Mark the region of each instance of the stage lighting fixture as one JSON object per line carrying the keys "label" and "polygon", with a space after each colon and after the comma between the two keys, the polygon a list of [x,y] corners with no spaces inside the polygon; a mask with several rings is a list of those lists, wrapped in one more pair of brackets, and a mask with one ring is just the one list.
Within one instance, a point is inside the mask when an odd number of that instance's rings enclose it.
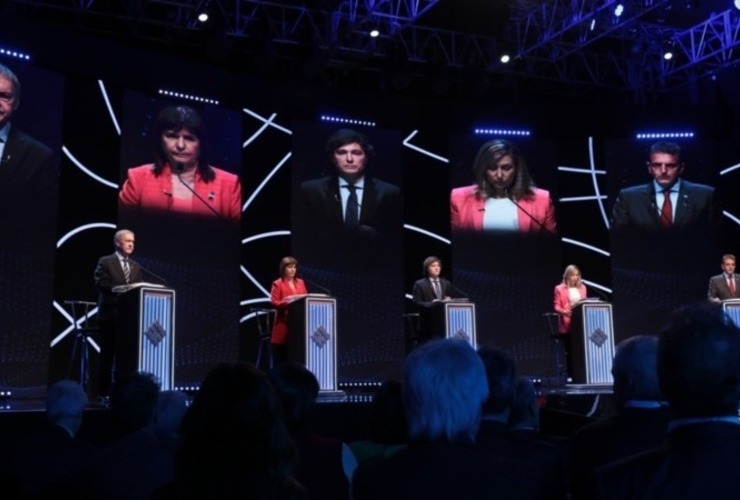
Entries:
{"label": "stage lighting fixture", "polygon": [[618,18],[621,17],[624,12],[624,5],[620,3],[619,5],[618,3],[614,10],[614,16]]}
{"label": "stage lighting fixture", "polygon": [[30,60],[30,55],[20,52],[0,47],[0,55],[14,58],[24,60]]}
{"label": "stage lighting fixture", "polygon": [[667,40],[663,42],[662,48],[663,54],[663,59],[667,61],[673,59],[674,55],[674,44],[672,40]]}
{"label": "stage lighting fixture", "polygon": [[636,139],[641,140],[668,139],[685,139],[694,137],[694,132],[690,131],[685,131],[681,132],[645,132],[636,134]]}
{"label": "stage lighting fixture", "polygon": [[733,5],[734,3],[734,7],[738,10],[740,10],[740,0],[734,0]]}
{"label": "stage lighting fixture", "polygon": [[506,136],[530,136],[531,132],[529,130],[519,129],[490,128],[474,128],[474,135],[483,135]]}
{"label": "stage lighting fixture", "polygon": [[326,122],[338,123],[342,123],[354,125],[358,125],[370,127],[375,127],[377,123],[370,121],[336,116],[330,115],[321,115],[319,120]]}
{"label": "stage lighting fixture", "polygon": [[378,29],[376,28],[374,29],[372,29],[369,33],[372,38],[376,38],[378,37],[380,33]]}
{"label": "stage lighting fixture", "polygon": [[509,63],[511,59],[509,54],[503,53],[500,58],[501,63],[505,64]]}

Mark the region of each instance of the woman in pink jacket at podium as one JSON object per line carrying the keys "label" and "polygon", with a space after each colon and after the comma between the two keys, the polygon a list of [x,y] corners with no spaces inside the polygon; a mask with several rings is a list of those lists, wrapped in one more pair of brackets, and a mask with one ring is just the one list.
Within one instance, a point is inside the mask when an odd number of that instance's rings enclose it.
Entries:
{"label": "woman in pink jacket at podium", "polygon": [[558,333],[562,334],[566,334],[570,332],[572,309],[577,303],[587,298],[587,291],[586,286],[582,283],[580,269],[575,265],[568,265],[565,269],[563,276],[563,282],[554,287],[554,309],[558,314]]}
{"label": "woman in pink jacket at podium", "polygon": [[304,280],[297,278],[297,261],[294,257],[286,256],[280,261],[279,268],[280,277],[272,282],[270,302],[276,311],[271,337],[271,343],[274,359],[279,363],[284,363],[287,359],[288,327],[288,306],[294,301],[307,295],[307,290]]}

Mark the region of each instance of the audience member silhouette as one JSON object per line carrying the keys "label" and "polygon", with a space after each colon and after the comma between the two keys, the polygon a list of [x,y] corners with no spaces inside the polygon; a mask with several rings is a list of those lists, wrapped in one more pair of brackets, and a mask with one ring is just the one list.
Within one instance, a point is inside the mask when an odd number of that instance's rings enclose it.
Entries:
{"label": "audience member silhouette", "polygon": [[111,435],[114,440],[93,454],[89,462],[84,469],[84,483],[85,499],[136,500],[150,497],[153,491],[159,486],[172,480],[174,476],[173,463],[176,441],[159,437],[154,434],[153,418],[159,394],[159,385],[154,375],[147,373],[129,373],[116,380],[113,385],[110,398],[110,411],[112,419]]}
{"label": "audience member silhouette", "polygon": [[[273,385],[280,401],[286,426],[296,448],[298,455],[295,477],[307,490],[308,498],[318,500],[348,499],[350,491],[349,479],[356,468],[357,463],[348,446],[335,437],[318,435],[314,430],[313,425],[316,403],[320,388],[319,382],[313,373],[303,366],[295,363],[286,363],[268,372],[268,378]],[[346,470],[342,467],[347,463]]]}
{"label": "audience member silhouette", "polygon": [[542,474],[545,482],[544,498],[565,499],[567,482],[564,478],[565,467],[559,450],[555,445],[535,440],[511,431],[509,427],[509,422],[514,396],[516,380],[516,369],[514,360],[504,351],[487,347],[483,347],[477,352],[484,365],[489,389],[489,396],[483,404],[483,415],[476,439],[477,445],[490,450],[500,457],[527,461],[533,463]]}
{"label": "audience member silhouette", "polygon": [[463,340],[443,339],[429,341],[412,352],[405,361],[403,387],[403,401],[409,427],[410,445],[387,459],[377,463],[358,467],[353,480],[353,491],[355,500],[423,498],[429,500],[458,498],[473,499],[510,499],[541,498],[542,486],[538,472],[531,464],[499,458],[489,450],[479,448],[473,445],[481,417],[481,405],[489,396],[483,364],[469,344]]}
{"label": "audience member silhouette", "polygon": [[406,447],[407,442],[408,430],[402,402],[402,384],[396,380],[386,380],[375,393],[371,404],[368,422],[368,439],[352,442],[350,445],[359,465],[374,463],[386,458]]}
{"label": "audience member silhouette", "polygon": [[738,419],[738,404],[740,400],[740,330],[718,305],[704,303],[685,307],[675,311],[659,338],[657,368],[661,391],[671,407],[672,415],[666,440],[660,447],[603,467],[596,471],[602,498],[609,499],[738,499],[737,465],[740,460],[740,423]]}
{"label": "audience member silhouette", "polygon": [[617,347],[612,368],[614,380],[614,397],[617,407],[617,413],[587,425],[575,432],[572,439],[573,467],[572,486],[574,499],[588,500],[597,497],[595,468],[638,453],[659,446],[665,437],[669,418],[669,411],[660,392],[657,369],[658,337],[638,335],[622,341]]}
{"label": "audience member silhouette", "polygon": [[305,490],[291,475],[295,458],[295,451],[284,424],[276,394],[266,375],[249,363],[220,363],[206,375],[183,420],[181,446],[175,458],[175,481],[157,490],[152,499],[190,500],[233,499],[286,500],[306,498]]}
{"label": "audience member silhouette", "polygon": [[529,378],[522,376],[518,376],[515,381],[514,394],[512,398],[511,409],[509,417],[509,426],[511,430],[532,433],[537,433],[540,428],[540,412],[536,397],[536,393],[533,382]]}
{"label": "audience member silhouette", "polygon": [[160,391],[154,415],[154,430],[156,435],[168,439],[173,439],[178,440],[180,436],[180,427],[188,406],[188,396],[184,392],[176,390]]}
{"label": "audience member silhouette", "polygon": [[82,464],[94,449],[91,444],[76,438],[82,423],[84,409],[89,399],[79,384],[70,380],[61,380],[50,386],[46,396],[46,410],[47,422],[45,428],[38,433],[20,442],[12,457],[12,480],[9,497],[28,499],[68,499],[79,498],[77,480]]}

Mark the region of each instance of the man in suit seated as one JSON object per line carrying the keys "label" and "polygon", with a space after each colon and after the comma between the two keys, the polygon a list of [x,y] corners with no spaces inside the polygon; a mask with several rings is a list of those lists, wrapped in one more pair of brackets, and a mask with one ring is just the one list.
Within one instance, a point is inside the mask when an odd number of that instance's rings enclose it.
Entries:
{"label": "man in suit seated", "polygon": [[681,150],[679,144],[672,142],[658,142],[649,147],[649,159],[647,163],[647,171],[653,179],[650,183],[626,188],[621,190],[613,207],[613,219],[612,224],[615,229],[633,228],[642,230],[675,229],[686,229],[694,227],[718,226],[720,214],[714,188],[706,185],[689,182],[682,178],[686,165],[681,159]]}
{"label": "man in suit seated", "polygon": [[595,477],[596,467],[633,455],[660,445],[666,434],[670,414],[659,388],[657,368],[658,337],[639,335],[623,340],[617,347],[612,368],[614,380],[614,396],[618,413],[582,427],[572,436],[572,483],[574,499],[591,499],[597,496]]}
{"label": "man in suit seated", "polygon": [[737,464],[740,460],[740,421],[738,417],[738,405],[740,401],[740,330],[720,308],[709,302],[677,309],[659,338],[657,367],[661,390],[672,410],[673,419],[669,422],[667,439],[661,447],[597,469],[598,481],[603,499],[733,499],[738,498],[737,475]]}
{"label": "man in suit seated", "polygon": [[740,289],[740,282],[735,274],[736,264],[736,257],[732,254],[725,254],[722,258],[722,262],[721,267],[723,271],[721,274],[711,277],[709,283],[707,298],[712,301],[718,303],[725,300],[738,298],[738,292]]}
{"label": "man in suit seated", "polygon": [[542,498],[541,474],[531,464],[499,458],[492,451],[475,446],[474,442],[481,416],[481,405],[489,395],[483,363],[467,342],[454,339],[430,340],[412,352],[407,359],[404,367],[403,400],[409,427],[410,445],[382,461],[358,467],[353,478],[353,496],[354,500],[423,498],[428,500],[458,498],[471,499],[509,499]]}

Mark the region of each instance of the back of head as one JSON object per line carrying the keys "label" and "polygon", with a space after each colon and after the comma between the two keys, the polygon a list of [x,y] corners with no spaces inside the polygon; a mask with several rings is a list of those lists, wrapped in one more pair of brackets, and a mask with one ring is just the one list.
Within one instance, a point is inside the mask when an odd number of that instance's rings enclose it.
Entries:
{"label": "back of head", "polygon": [[483,347],[478,350],[478,355],[482,361],[484,366],[489,390],[489,396],[483,406],[483,411],[484,415],[502,415],[507,416],[513,399],[516,381],[516,367],[513,359],[506,352],[488,347]]}
{"label": "back of head", "polygon": [[315,375],[304,366],[293,363],[280,365],[269,372],[268,377],[276,391],[282,407],[283,413],[288,430],[292,433],[297,432],[308,427],[312,421],[317,397],[320,389],[319,383]]}
{"label": "back of head", "polygon": [[188,407],[188,397],[184,392],[175,390],[169,390],[165,391],[160,391],[155,411],[154,421],[156,432],[167,435],[175,435],[179,434],[180,425]]}
{"label": "back of head", "polygon": [[736,416],[740,399],[740,331],[718,305],[703,303],[678,309],[661,333],[658,349],[658,375],[662,392],[673,410],[681,417]]}
{"label": "back of head", "polygon": [[60,380],[52,385],[47,392],[46,399],[46,410],[48,421],[54,424],[63,426],[69,430],[73,435],[77,433],[81,424],[84,408],[88,401],[86,394],[79,384],[70,380]]}
{"label": "back of head", "polygon": [[126,433],[140,430],[152,423],[153,417],[159,394],[159,384],[155,376],[149,373],[137,372],[122,376],[115,381],[112,388],[110,399],[110,406],[111,412]]}
{"label": "back of head", "polygon": [[509,423],[512,428],[539,430],[539,409],[536,399],[536,393],[533,382],[527,377],[520,376],[516,378],[515,388],[511,406],[511,414],[509,419]]}
{"label": "back of head", "polygon": [[450,339],[429,341],[412,352],[407,359],[404,368],[403,401],[409,427],[409,436],[411,440],[426,441],[473,442],[480,420],[481,405],[488,395],[484,366],[473,349],[466,341]]}
{"label": "back of head", "polygon": [[658,337],[654,336],[637,335],[620,342],[616,349],[616,353],[613,361],[612,372],[614,379],[614,393],[617,403],[621,408],[628,400],[647,401],[661,401],[663,398],[658,380],[657,365]]}

